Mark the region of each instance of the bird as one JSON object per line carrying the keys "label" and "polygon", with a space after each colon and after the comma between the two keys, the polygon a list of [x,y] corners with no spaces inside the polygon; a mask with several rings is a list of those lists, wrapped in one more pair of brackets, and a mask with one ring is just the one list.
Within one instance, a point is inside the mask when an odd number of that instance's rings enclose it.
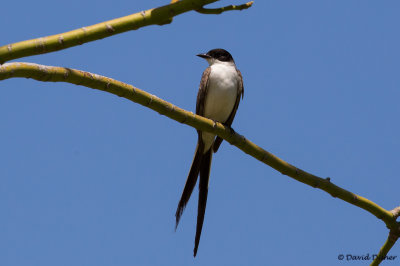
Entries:
{"label": "bird", "polygon": [[[203,72],[197,97],[196,108],[196,114],[213,120],[221,123],[230,128],[237,111],[241,97],[243,100],[244,91],[242,74],[237,68],[234,60],[232,56],[228,51],[219,48],[197,55],[207,61],[209,65]],[[206,208],[211,164],[213,153],[217,152],[223,140],[222,138],[211,133],[197,130],[198,138],[194,156],[186,182],[175,214],[176,220],[175,231],[177,228],[182,214],[189,200],[198,178],[200,175],[199,186],[199,192],[197,222],[196,228],[195,243],[193,254],[196,257],[200,240]]]}

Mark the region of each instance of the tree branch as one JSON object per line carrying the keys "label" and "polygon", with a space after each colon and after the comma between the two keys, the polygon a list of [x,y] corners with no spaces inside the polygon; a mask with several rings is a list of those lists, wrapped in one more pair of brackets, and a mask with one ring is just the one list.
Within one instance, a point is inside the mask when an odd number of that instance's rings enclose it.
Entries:
{"label": "tree branch", "polygon": [[[201,9],[205,5],[219,1],[220,0],[184,0],[180,1],[173,1],[167,5],[143,11],[123,17],[115,19],[63,33],[19,42],[2,46],[0,48],[0,65],[10,60],[34,55],[48,53],[68,48],[104,38],[128,31],[151,25],[162,25],[171,23],[174,16],[193,10]],[[234,9],[226,9],[216,14]]]}
{"label": "tree branch", "polygon": [[379,265],[382,261],[391,259],[389,255],[389,258],[387,255],[390,250],[394,245],[398,239],[400,235],[400,225],[398,229],[397,227],[397,230],[390,230],[389,235],[386,241],[375,258],[371,264],[371,266],[375,266]]}
{"label": "tree branch", "polygon": [[243,136],[234,132],[229,128],[218,122],[196,115],[135,87],[131,85],[102,76],[83,71],[60,67],[47,66],[29,63],[8,63],[0,66],[0,80],[18,77],[30,78],[41,81],[66,82],[108,92],[140,104],[181,123],[186,124],[199,130],[210,132],[219,136],[231,144],[260,161],[266,164],[285,175],[287,175],[298,181],[308,185],[322,190],[353,205],[357,206],[369,212],[385,223],[387,227],[398,232],[399,226],[393,213],[384,209],[375,203],[367,199],[337,186],[331,182],[330,178],[323,179],[300,169],[286,162],[265,150],[248,140]]}
{"label": "tree branch", "polygon": [[253,1],[240,5],[231,5],[219,8],[211,9],[201,7],[201,8],[194,10],[197,12],[203,14],[220,14],[227,11],[236,10],[240,11],[248,8],[251,7],[254,2],[255,1]]}

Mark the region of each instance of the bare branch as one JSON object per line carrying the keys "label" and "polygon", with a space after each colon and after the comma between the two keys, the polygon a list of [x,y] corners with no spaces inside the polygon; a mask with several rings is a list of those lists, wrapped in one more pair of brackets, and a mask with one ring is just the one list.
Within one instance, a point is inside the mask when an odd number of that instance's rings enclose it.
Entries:
{"label": "bare branch", "polygon": [[162,25],[171,23],[174,16],[193,10],[201,9],[205,5],[219,1],[220,0],[182,0],[180,1],[173,1],[167,5],[143,11],[123,17],[111,20],[93,25],[54,35],[24,41],[6,45],[0,47],[0,65],[10,60],[34,55],[48,53],[65,49],[118,34],[128,31],[151,25]]}
{"label": "bare branch", "polygon": [[200,130],[210,132],[219,136],[231,144],[237,147],[246,153],[275,169],[285,175],[287,175],[298,181],[322,190],[353,205],[357,206],[369,212],[384,222],[389,229],[398,230],[399,225],[391,212],[386,210],[375,203],[365,198],[337,186],[331,182],[331,178],[324,179],[304,171],[286,162],[251,142],[241,135],[234,132],[222,124],[189,112],[131,85],[102,76],[83,71],[66,68],[40,65],[36,64],[15,62],[17,63],[8,63],[0,66],[0,80],[17,77],[31,78],[39,81],[66,82],[108,92],[140,104],[170,118]]}
{"label": "bare branch", "polygon": [[370,266],[375,266],[379,265],[382,261],[387,260],[393,260],[397,258],[393,256],[388,256],[388,253],[394,245],[398,239],[400,235],[400,224],[398,224],[398,228],[390,230],[389,235],[386,241],[382,247],[377,255],[372,258],[374,259]]}
{"label": "bare branch", "polygon": [[250,8],[254,2],[255,1],[250,1],[250,2],[240,5],[231,5],[219,8],[212,9],[206,8],[201,7],[201,8],[194,10],[197,12],[203,14],[220,14],[227,11],[237,10],[239,11]]}

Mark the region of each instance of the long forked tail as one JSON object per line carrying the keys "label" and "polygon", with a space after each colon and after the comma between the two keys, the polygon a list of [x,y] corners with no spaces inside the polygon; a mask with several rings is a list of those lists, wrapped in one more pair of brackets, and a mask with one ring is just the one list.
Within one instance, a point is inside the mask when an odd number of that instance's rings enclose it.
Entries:
{"label": "long forked tail", "polygon": [[213,151],[211,147],[203,156],[200,166],[200,173],[199,192],[198,211],[196,231],[195,242],[194,253],[194,257],[196,256],[199,244],[205,213],[207,200],[210,171]]}
{"label": "long forked tail", "polygon": [[175,215],[176,217],[176,223],[175,230],[176,230],[179,223],[179,221],[184,210],[189,200],[195,185],[196,185],[197,180],[200,170],[201,163],[203,155],[203,145],[199,143],[198,143],[196,147],[195,153],[189,173],[186,181],[184,189],[182,193],[181,198],[178,204],[177,210]]}

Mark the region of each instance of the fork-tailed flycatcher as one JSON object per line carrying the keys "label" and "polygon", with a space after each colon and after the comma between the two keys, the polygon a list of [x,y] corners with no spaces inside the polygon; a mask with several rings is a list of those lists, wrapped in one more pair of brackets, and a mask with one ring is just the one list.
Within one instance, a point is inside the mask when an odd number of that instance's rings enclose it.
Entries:
{"label": "fork-tailed flycatcher", "polygon": [[[196,114],[222,123],[230,127],[237,111],[240,99],[244,94],[243,81],[241,73],[237,68],[234,61],[230,53],[223,49],[214,49],[204,54],[196,55],[207,60],[209,67],[203,72],[197,97],[196,110]],[[194,253],[194,257],[196,256],[200,239],[204,218],[206,206],[212,154],[216,152],[221,144],[223,139],[210,133],[197,130],[198,136],[198,141],[192,163],[181,198],[178,205],[176,213],[176,229],[178,225],[180,218],[195,186],[200,173],[198,210],[196,231]]]}

